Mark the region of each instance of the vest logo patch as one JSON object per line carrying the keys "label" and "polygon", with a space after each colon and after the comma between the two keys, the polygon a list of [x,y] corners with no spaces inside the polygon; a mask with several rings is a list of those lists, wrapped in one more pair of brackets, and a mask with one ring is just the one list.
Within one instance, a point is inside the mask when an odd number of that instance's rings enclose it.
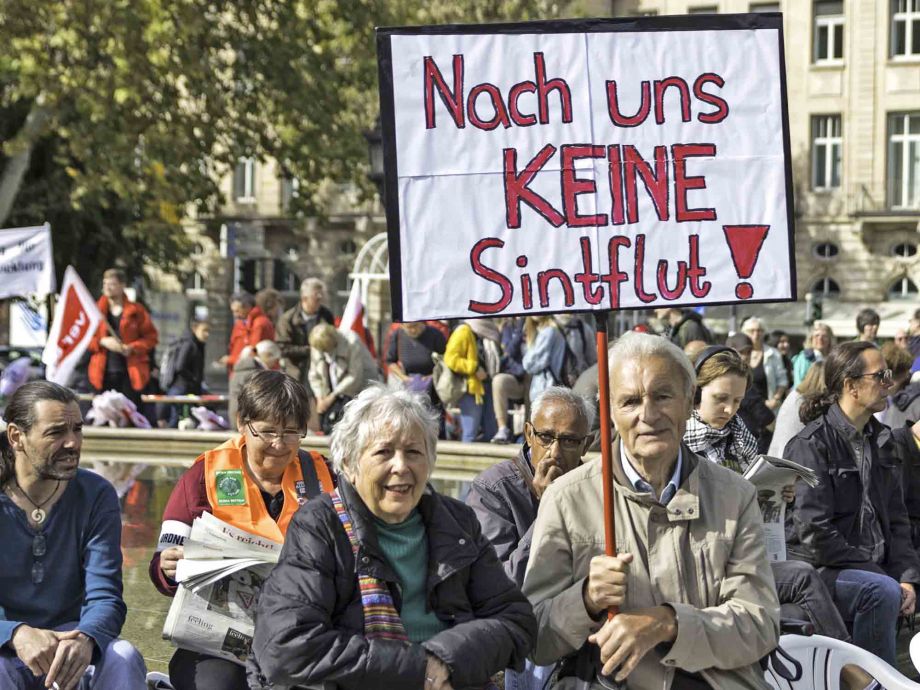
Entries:
{"label": "vest logo patch", "polygon": [[218,470],[216,473],[216,485],[217,502],[219,506],[229,505],[234,506],[247,504],[246,495],[244,490],[242,470]]}
{"label": "vest logo patch", "polygon": [[307,499],[306,496],[307,494],[304,480],[297,480],[295,483],[295,490],[297,494],[298,505],[304,505]]}

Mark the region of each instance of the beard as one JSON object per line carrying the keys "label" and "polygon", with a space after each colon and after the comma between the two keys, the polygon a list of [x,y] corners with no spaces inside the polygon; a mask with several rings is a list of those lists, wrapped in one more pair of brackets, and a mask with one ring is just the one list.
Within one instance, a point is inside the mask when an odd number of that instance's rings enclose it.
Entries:
{"label": "beard", "polygon": [[36,475],[42,479],[59,480],[69,480],[74,477],[79,466],[80,453],[77,451],[70,450],[66,451],[61,451],[39,462],[32,462]]}

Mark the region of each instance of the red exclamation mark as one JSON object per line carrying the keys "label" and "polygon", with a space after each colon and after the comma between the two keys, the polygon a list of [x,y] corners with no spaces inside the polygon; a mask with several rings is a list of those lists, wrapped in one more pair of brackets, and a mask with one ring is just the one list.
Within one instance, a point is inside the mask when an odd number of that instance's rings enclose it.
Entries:
{"label": "red exclamation mark", "polygon": [[723,225],[723,230],[730,249],[732,260],[739,278],[743,280],[735,288],[736,297],[741,300],[747,300],[753,298],[753,286],[745,280],[751,277],[762,247],[770,226],[766,225]]}

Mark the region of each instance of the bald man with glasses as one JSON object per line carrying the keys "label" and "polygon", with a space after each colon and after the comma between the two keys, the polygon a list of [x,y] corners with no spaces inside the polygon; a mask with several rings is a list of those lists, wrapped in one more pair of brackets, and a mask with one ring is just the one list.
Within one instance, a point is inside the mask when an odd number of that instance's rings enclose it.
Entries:
{"label": "bald man with glasses", "polygon": [[[546,489],[554,480],[579,466],[588,446],[589,434],[595,415],[594,406],[585,398],[565,387],[549,387],[532,402],[530,419],[525,425],[525,442],[515,458],[495,465],[482,473],[474,480],[467,501],[476,513],[482,526],[483,534],[491,541],[509,577],[522,587],[531,547],[531,539],[540,499]],[[507,669],[505,677],[505,690],[541,690],[548,685],[554,666],[537,667],[528,661],[524,672]]]}

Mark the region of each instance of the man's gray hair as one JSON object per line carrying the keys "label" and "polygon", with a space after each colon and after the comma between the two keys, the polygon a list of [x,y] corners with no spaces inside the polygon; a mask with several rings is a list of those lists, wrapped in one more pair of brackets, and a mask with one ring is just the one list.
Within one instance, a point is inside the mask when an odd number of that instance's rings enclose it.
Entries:
{"label": "man's gray hair", "polygon": [[609,372],[624,365],[627,361],[656,357],[670,359],[676,368],[684,378],[684,386],[688,399],[692,399],[695,387],[696,375],[694,369],[685,353],[668,339],[660,336],[635,332],[627,332],[618,339],[609,350]]}
{"label": "man's gray hair", "polygon": [[357,469],[358,458],[384,428],[396,434],[411,432],[422,433],[430,471],[435,467],[439,424],[438,414],[432,409],[427,397],[404,390],[391,390],[380,384],[373,384],[361,392],[345,406],[342,418],[333,428],[330,441],[330,450],[334,468],[337,472],[354,474]]}
{"label": "man's gray hair", "polygon": [[591,430],[596,415],[595,406],[585,397],[575,392],[571,389],[560,386],[551,386],[543,391],[532,401],[530,417],[531,421],[548,405],[555,404],[568,405],[576,408],[581,418],[585,423],[586,431]]}
{"label": "man's gray hair", "polygon": [[303,296],[309,295],[316,291],[324,293],[326,292],[326,288],[325,284],[321,279],[314,277],[303,279],[300,286],[300,295]]}

